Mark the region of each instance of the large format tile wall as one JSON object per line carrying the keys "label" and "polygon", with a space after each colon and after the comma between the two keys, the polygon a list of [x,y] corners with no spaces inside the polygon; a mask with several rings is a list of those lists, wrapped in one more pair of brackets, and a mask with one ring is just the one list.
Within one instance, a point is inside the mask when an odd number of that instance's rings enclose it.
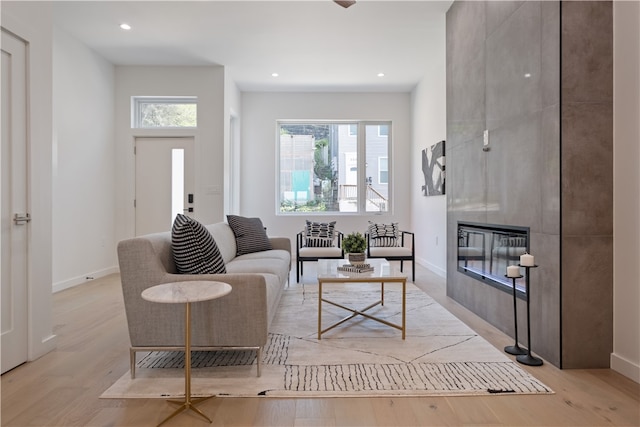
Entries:
{"label": "large format tile wall", "polygon": [[[459,2],[455,1],[447,13],[447,216],[448,230],[447,291],[450,296],[512,336],[514,331],[512,295],[457,272],[456,265],[457,223],[461,221],[530,227],[531,251],[540,267],[531,271],[531,349],[558,367],[608,367],[612,343],[612,94],[611,4],[602,2]],[[518,300],[519,340],[527,346],[525,301]],[[489,131],[489,151],[483,151],[483,133]]]}

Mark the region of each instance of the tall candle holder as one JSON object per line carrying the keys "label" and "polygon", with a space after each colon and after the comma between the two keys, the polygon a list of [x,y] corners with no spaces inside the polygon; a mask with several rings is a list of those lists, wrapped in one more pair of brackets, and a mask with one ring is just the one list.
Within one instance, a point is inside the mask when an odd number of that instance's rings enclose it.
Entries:
{"label": "tall candle holder", "polygon": [[531,345],[530,322],[530,289],[529,285],[530,279],[530,269],[539,267],[536,265],[523,265],[519,265],[527,269],[525,282],[526,286],[526,293],[527,297],[526,301],[527,309],[527,335],[528,349],[526,354],[521,354],[516,356],[516,360],[520,363],[531,366],[541,366],[543,363],[542,359],[536,357],[531,355]]}
{"label": "tall candle holder", "polygon": [[527,349],[524,349],[519,346],[518,341],[517,313],[516,283],[516,280],[523,277],[522,275],[512,276],[506,275],[505,277],[511,278],[513,287],[513,297],[514,319],[515,343],[513,346],[506,346],[504,349],[505,352],[516,356],[521,355],[527,355]]}

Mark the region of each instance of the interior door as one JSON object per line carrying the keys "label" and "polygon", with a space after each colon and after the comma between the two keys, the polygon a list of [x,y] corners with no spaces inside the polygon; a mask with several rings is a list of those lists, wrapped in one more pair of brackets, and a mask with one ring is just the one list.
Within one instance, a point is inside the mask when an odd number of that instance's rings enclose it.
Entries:
{"label": "interior door", "polygon": [[26,44],[3,29],[1,37],[1,117],[2,121],[0,163],[1,200],[1,251],[0,255],[1,287],[1,368],[2,374],[28,360],[28,349],[27,282],[29,221],[27,173],[28,156],[27,151],[26,68]]}
{"label": "interior door", "polygon": [[194,176],[194,141],[193,137],[177,138],[156,138],[140,137],[135,140],[136,173],[135,232],[137,236],[170,230],[174,219],[177,213],[193,216],[195,209]]}

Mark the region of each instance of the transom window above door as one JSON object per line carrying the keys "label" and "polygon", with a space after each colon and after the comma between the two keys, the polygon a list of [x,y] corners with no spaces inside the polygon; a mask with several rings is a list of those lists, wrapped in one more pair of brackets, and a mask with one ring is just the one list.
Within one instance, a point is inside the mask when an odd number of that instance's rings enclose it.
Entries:
{"label": "transom window above door", "polygon": [[132,97],[132,128],[197,128],[197,97],[193,96],[183,97],[141,97]]}
{"label": "transom window above door", "polygon": [[338,122],[316,121],[279,121],[277,125],[278,177],[277,214],[313,213],[318,214],[391,212],[391,190],[392,177],[391,160],[391,122],[351,121]]}

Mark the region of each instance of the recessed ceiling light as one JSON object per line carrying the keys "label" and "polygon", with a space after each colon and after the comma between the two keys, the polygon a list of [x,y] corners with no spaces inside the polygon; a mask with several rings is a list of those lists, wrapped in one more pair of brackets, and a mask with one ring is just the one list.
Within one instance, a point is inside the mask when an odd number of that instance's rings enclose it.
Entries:
{"label": "recessed ceiling light", "polygon": [[378,73],[377,76],[379,77],[383,77],[386,75],[383,73]]}
{"label": "recessed ceiling light", "polygon": [[529,78],[533,75],[530,73],[525,73],[524,76],[525,78]]}
{"label": "recessed ceiling light", "polygon": [[131,26],[130,25],[126,23],[122,23],[121,25],[120,23],[120,28],[124,30],[131,30]]}
{"label": "recessed ceiling light", "polygon": [[271,76],[273,77],[277,77],[280,75],[277,73],[272,73]]}

